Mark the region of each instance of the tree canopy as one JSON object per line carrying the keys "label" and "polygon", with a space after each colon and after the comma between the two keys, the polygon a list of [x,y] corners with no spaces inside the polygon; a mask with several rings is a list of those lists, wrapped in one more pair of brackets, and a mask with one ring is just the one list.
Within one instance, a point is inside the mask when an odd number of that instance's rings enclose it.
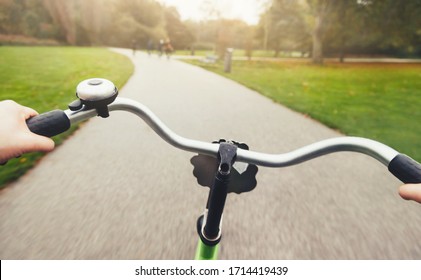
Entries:
{"label": "tree canopy", "polygon": [[352,0],[346,1],[324,0],[305,0],[300,1],[284,0],[273,0],[269,9],[262,16],[259,26],[262,31],[259,35],[262,41],[268,41],[268,46],[276,50],[280,48],[287,49],[292,45],[298,50],[307,48],[311,52],[314,63],[322,63],[324,55],[336,55],[342,58],[346,54],[385,54],[401,56],[421,56],[421,2],[417,0],[407,1],[385,0]]}
{"label": "tree canopy", "polygon": [[0,0],[0,34],[17,34],[42,38],[50,38],[73,45],[96,45],[131,46],[134,39],[140,45],[146,45],[149,40],[155,40],[171,38],[178,47],[190,46],[194,38],[181,20],[177,11],[173,8],[164,6],[152,0],[34,0]]}

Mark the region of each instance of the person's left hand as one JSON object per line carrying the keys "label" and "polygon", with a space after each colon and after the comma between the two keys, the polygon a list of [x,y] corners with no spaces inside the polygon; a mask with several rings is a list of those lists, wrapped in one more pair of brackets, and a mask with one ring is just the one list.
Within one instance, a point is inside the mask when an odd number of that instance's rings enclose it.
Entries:
{"label": "person's left hand", "polygon": [[31,117],[38,115],[38,113],[32,109],[18,104],[12,100],[0,101],[0,163],[6,163],[9,159],[17,157],[24,153],[37,151],[46,152],[54,149],[54,142],[52,139],[32,133],[26,125],[26,120]]}

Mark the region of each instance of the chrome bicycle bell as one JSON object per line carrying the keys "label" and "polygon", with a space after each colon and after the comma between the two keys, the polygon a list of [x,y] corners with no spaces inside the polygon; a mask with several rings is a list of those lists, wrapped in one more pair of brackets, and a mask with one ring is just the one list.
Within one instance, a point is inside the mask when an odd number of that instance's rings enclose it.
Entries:
{"label": "chrome bicycle bell", "polygon": [[99,116],[104,117],[104,118],[109,116],[107,105],[111,104],[116,98],[118,94],[118,90],[112,82],[108,80],[100,78],[92,78],[83,81],[79,83],[76,89],[76,96],[79,98],[73,102],[69,105],[69,110],[76,111],[82,109],[96,109]]}

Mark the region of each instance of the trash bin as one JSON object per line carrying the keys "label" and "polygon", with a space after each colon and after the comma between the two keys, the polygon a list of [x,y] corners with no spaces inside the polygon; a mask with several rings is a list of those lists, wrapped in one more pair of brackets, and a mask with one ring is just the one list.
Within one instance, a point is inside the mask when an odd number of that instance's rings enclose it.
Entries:
{"label": "trash bin", "polygon": [[224,65],[224,72],[229,73],[231,72],[232,54],[234,49],[232,48],[227,48],[225,52]]}

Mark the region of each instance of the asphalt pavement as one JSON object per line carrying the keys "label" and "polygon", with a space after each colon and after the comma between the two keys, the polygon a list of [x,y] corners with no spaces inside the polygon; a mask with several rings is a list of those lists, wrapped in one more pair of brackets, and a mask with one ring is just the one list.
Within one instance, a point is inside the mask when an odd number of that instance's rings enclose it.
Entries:
{"label": "asphalt pavement", "polygon": [[[195,154],[176,149],[162,140],[140,119],[126,112],[112,112],[108,119],[95,118],[89,121],[62,145],[44,157],[37,166],[20,179],[0,192],[0,259],[193,259],[197,242],[196,219],[204,211],[208,188],[197,186],[189,159]],[[259,167],[258,184],[254,191],[240,195],[230,194],[227,199],[224,215],[220,259],[421,259],[421,205],[400,199],[397,192],[400,183],[380,163],[364,155],[352,153],[337,153],[295,166],[281,169]],[[113,49],[131,58],[135,66],[135,73],[121,90],[119,95],[137,100],[149,107],[165,124],[182,136],[209,142],[222,138],[246,142],[252,150],[271,153],[282,153],[320,140],[342,135],[309,118],[284,107],[237,83],[183,62],[138,52],[134,57],[130,50]]]}

